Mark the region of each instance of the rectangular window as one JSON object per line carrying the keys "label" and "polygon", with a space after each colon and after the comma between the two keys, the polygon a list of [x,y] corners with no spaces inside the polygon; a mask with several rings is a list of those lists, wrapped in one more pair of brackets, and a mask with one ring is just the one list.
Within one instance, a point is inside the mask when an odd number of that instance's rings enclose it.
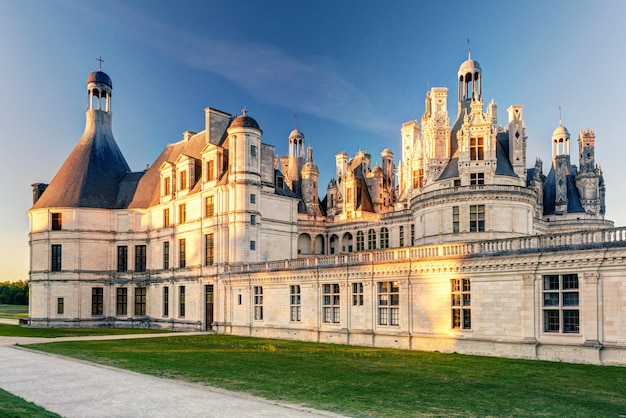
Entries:
{"label": "rectangular window", "polygon": [[301,322],[301,292],[300,285],[290,285],[290,321],[297,322]]}
{"label": "rectangular window", "polygon": [[185,318],[185,286],[179,286],[179,317],[183,318],[184,316]]}
{"label": "rectangular window", "polygon": [[459,206],[453,206],[452,223],[453,229],[453,233],[459,233],[460,231],[460,217]]}
{"label": "rectangular window", "polygon": [[250,240],[250,249],[251,251],[255,251],[256,249],[256,241],[252,240],[251,242]]}
{"label": "rectangular window", "polygon": [[214,261],[214,234],[206,234],[205,237],[205,265],[208,266],[213,265]]}
{"label": "rectangular window", "polygon": [[169,208],[165,208],[163,211],[163,223],[164,227],[168,227],[170,224],[170,212]]}
{"label": "rectangular window", "polygon": [[418,189],[423,187],[424,170],[423,169],[413,170],[413,188]]}
{"label": "rectangular window", "polygon": [[346,193],[346,202],[347,204],[351,204],[353,200],[352,192],[352,188],[347,188]]}
{"label": "rectangular window", "polygon": [[136,245],[135,248],[135,272],[145,272],[146,270],[146,245]]}
{"label": "rectangular window", "polygon": [[117,272],[125,272],[127,271],[128,263],[128,247],[126,246],[118,246],[117,249]]}
{"label": "rectangular window", "polygon": [[186,222],[186,204],[180,204],[179,207],[179,223],[181,223],[181,224]]}
{"label": "rectangular window", "polygon": [[256,225],[256,216],[255,214],[251,214],[250,217],[250,224],[252,225]]}
{"label": "rectangular window", "polygon": [[484,146],[483,137],[477,138],[470,138],[470,160],[484,160]]}
{"label": "rectangular window", "polygon": [[167,196],[171,194],[171,178],[169,177],[165,177],[163,180],[163,186],[164,193],[163,191],[164,196]]}
{"label": "rectangular window", "polygon": [[250,194],[250,203],[252,204],[256,204],[256,194]]}
{"label": "rectangular window", "polygon": [[57,299],[57,314],[61,315],[64,314],[64,298],[62,297],[58,298]]}
{"label": "rectangular window", "polygon": [[457,329],[471,329],[471,288],[470,279],[451,279],[451,292],[452,324],[452,328]]}
{"label": "rectangular window", "polygon": [[262,286],[254,286],[253,290],[254,294],[254,320],[263,320],[263,290]]}
{"label": "rectangular window", "polygon": [[210,181],[215,180],[214,165],[214,160],[212,160],[207,162],[207,181]]}
{"label": "rectangular window", "polygon": [[184,239],[179,239],[179,268],[185,268],[186,266],[186,239],[182,238]]}
{"label": "rectangular window", "polygon": [[186,189],[187,187],[187,171],[181,171],[180,174],[180,184],[179,189],[182,190]]}
{"label": "rectangular window", "polygon": [[372,250],[376,249],[376,235],[374,230],[372,229],[371,228],[368,232],[368,250]]}
{"label": "rectangular window", "polygon": [[543,276],[543,303],[544,325],[544,332],[557,333],[579,333],[579,283],[577,274],[567,274],[563,275],[549,275]]}
{"label": "rectangular window", "polygon": [[380,233],[380,247],[381,249],[385,249],[389,248],[389,233],[388,228],[384,227],[382,227]]}
{"label": "rectangular window", "polygon": [[378,294],[378,325],[399,326],[399,287],[398,282],[392,281],[386,281],[384,282],[378,282],[377,286]]}
{"label": "rectangular window", "polygon": [[484,185],[484,173],[470,173],[470,185]]}
{"label": "rectangular window", "polygon": [[51,271],[56,272],[60,272],[62,268],[62,246],[57,244],[53,244],[51,247]]}
{"label": "rectangular window", "polygon": [[62,214],[60,213],[52,213],[52,220],[51,229],[54,230],[61,230],[62,228]]}
{"label": "rectangular window", "polygon": [[413,224],[411,224],[410,237],[411,242],[411,246],[414,246],[415,244],[415,225]]}
{"label": "rectangular window", "polygon": [[485,205],[470,205],[470,232],[485,232]]}
{"label": "rectangular window", "polygon": [[363,289],[363,283],[352,283],[352,305],[355,306],[361,306],[364,304]]}
{"label": "rectangular window", "polygon": [[328,323],[340,323],[340,289],[339,284],[323,284],[322,290],[323,308],[323,322]]}
{"label": "rectangular window", "polygon": [[127,315],[127,302],[128,304],[127,295],[127,288],[117,288],[116,291],[116,315]]}
{"label": "rectangular window", "polygon": [[404,246],[404,226],[402,225],[400,226],[399,227],[399,246],[402,247]]}
{"label": "rectangular window", "polygon": [[136,287],[135,290],[135,306],[134,311],[135,315],[146,315],[146,287]]}
{"label": "rectangular window", "polygon": [[362,231],[358,231],[357,233],[356,240],[356,250],[359,251],[364,251],[365,247],[364,240],[364,234]]}
{"label": "rectangular window", "polygon": [[251,157],[256,157],[257,155],[257,147],[255,145],[251,145],[250,148],[250,153]]}
{"label": "rectangular window", "polygon": [[167,241],[163,243],[163,269],[169,269],[170,265],[170,245],[169,241]]}
{"label": "rectangular window", "polygon": [[92,315],[95,316],[103,315],[103,287],[93,287],[92,290]]}
{"label": "rectangular window", "polygon": [[169,315],[169,287],[164,287],[163,290],[163,317],[168,317]]}
{"label": "rectangular window", "polygon": [[214,216],[214,196],[207,196],[205,200],[205,215],[206,217],[210,217]]}

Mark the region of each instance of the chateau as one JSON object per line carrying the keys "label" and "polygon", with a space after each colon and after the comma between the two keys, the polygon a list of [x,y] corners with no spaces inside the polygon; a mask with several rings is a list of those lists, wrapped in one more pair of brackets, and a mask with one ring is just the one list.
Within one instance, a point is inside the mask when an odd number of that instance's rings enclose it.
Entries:
{"label": "chateau", "polygon": [[616,228],[605,217],[605,184],[594,157],[595,133],[587,129],[577,135],[578,165],[571,164],[569,131],[560,123],[549,137],[532,139],[552,142],[552,161],[527,161],[527,140],[522,105],[509,105],[505,122],[500,124],[496,102],[483,102],[483,72],[478,62],[469,57],[458,69],[457,115],[453,123],[448,114],[448,88],[432,88],[427,93],[422,118],[402,124],[399,163],[391,149],[382,150],[379,161],[363,150],[352,157],[343,151],[335,155],[336,172],[320,199],[319,171],[298,127],[288,135],[288,153],[281,157],[264,140],[261,125],[244,110],[238,117],[207,106],[203,132],[186,131],[179,142],[167,145],[151,166],[140,172],[131,172],[112,135],[112,79],[102,71],[91,72],[87,80],[86,128],[81,138],[50,184],[33,184],[33,205],[30,211],[30,325],[40,327],[148,327],[411,349],[601,364],[626,364],[626,228]]}

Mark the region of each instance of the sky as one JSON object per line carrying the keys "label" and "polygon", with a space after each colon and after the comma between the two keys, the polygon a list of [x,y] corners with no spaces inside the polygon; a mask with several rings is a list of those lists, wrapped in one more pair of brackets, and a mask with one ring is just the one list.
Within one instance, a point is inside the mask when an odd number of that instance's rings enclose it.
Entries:
{"label": "sky", "polygon": [[0,178],[0,281],[29,278],[28,210],[32,204],[31,183],[49,183],[82,135],[85,125],[86,77],[99,66],[98,57],[103,57],[102,69],[112,78],[113,133],[132,171],[140,171],[153,162],[166,144],[181,141],[183,132],[204,130],[204,108],[208,106],[236,115],[245,107],[263,130],[263,142],[274,145],[277,156],[287,153],[287,137],[297,122],[320,170],[320,197],[334,174],[335,154],[344,150],[352,157],[359,149],[369,152],[380,165],[380,151],[391,147],[397,163],[401,156],[400,129],[402,123],[422,117],[425,96],[430,87],[449,87],[449,118],[456,120],[457,70],[468,55],[468,36],[472,57],[482,65],[484,103],[496,100],[500,123],[506,123],[508,106],[522,103],[527,137],[527,166],[532,167],[536,158],[543,159],[545,175],[551,159],[550,139],[561,118],[571,135],[572,163],[577,164],[578,131],[591,128],[596,132],[596,161],[603,169],[607,193],[607,218],[626,226],[626,190],[622,166],[626,152],[620,114],[626,93],[626,2],[621,0],[587,1],[574,0],[502,1],[379,1],[357,0],[175,1],[0,0],[0,162],[3,169]]}

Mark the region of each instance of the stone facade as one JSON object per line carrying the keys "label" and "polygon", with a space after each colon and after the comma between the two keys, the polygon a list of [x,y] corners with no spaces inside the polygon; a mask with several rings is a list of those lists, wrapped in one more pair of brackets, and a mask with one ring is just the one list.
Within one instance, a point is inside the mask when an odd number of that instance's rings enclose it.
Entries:
{"label": "stone facade", "polygon": [[111,126],[111,79],[100,71],[90,74],[87,83],[89,103],[85,133],[51,183],[33,185],[34,204],[30,211],[31,283],[30,326],[98,326],[166,328],[362,345],[603,364],[626,364],[626,286],[625,282],[626,230],[604,219],[604,181],[594,159],[595,135],[590,129],[579,134],[579,168],[570,163],[569,132],[560,124],[552,135],[553,159],[547,176],[539,159],[533,168],[526,168],[526,136],[521,104],[509,106],[507,125],[499,125],[495,101],[483,106],[481,65],[469,57],[458,70],[458,116],[451,126],[447,110],[448,88],[432,88],[427,95],[424,116],[401,126],[402,155],[396,170],[391,149],[382,150],[380,166],[367,151],[359,151],[352,159],[345,151],[335,154],[336,172],[323,199],[318,199],[319,171],[298,127],[288,135],[289,153],[279,158],[263,139],[259,124],[244,111],[239,117],[207,107],[205,131],[184,133],[181,141],[168,145],[154,163],[143,172],[131,173],[113,138]]}

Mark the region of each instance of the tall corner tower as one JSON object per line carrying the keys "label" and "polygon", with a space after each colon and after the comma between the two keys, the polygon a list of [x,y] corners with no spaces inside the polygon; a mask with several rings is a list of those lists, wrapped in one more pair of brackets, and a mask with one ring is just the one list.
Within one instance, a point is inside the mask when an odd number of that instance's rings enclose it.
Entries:
{"label": "tall corner tower", "polygon": [[247,110],[243,109],[243,115],[234,118],[227,130],[229,149],[229,171],[228,175],[229,193],[229,259],[235,263],[259,261],[261,252],[259,248],[260,230],[259,223],[250,221],[254,217],[261,217],[261,193],[262,189],[261,162],[261,143],[262,131],[255,119],[247,115]]}

